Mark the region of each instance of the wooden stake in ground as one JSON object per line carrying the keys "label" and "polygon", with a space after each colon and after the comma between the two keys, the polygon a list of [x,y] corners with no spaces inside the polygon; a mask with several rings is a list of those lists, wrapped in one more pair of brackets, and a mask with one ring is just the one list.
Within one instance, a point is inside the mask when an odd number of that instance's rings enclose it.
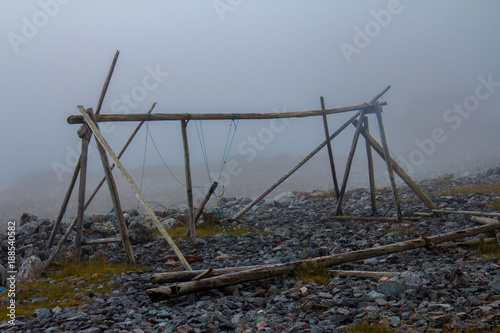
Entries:
{"label": "wooden stake in ground", "polygon": [[[134,265],[136,264],[126,225],[123,214],[118,192],[114,178],[109,163],[106,153],[106,151],[100,142],[96,140],[96,143],[100,156],[109,191],[112,199],[114,209],[117,222],[118,222],[119,230],[128,260],[129,264]],[[94,115],[91,107],[87,112],[90,117],[94,120]],[[85,112],[83,108],[79,111]]]}
{"label": "wooden stake in ground", "polygon": [[[201,280],[181,283],[145,290],[152,301],[159,301],[182,295],[241,283],[265,278],[287,274],[296,270],[314,268],[320,266],[331,266],[353,261],[360,260],[387,254],[405,251],[427,246],[427,242],[423,239],[414,239],[393,244],[362,250],[349,252],[341,254],[322,257],[283,264],[271,265],[243,271],[207,278]],[[428,237],[432,243],[437,244],[500,229],[500,222],[481,226]]]}
{"label": "wooden stake in ground", "polygon": [[188,228],[190,235],[191,242],[194,244],[196,243],[196,233],[194,217],[194,213],[193,196],[191,175],[190,164],[189,150],[187,134],[187,120],[181,120],[181,128],[183,144],[184,154],[185,168],[186,186],[188,206]]}
{"label": "wooden stake in ground", "polygon": [[73,190],[80,171],[80,159],[78,159],[77,163],[74,170],[71,181],[62,204],[58,215],[51,233],[47,242],[47,250],[52,246],[53,242],[61,223],[63,217],[66,210]]}
{"label": "wooden stake in ground", "polygon": [[[374,215],[377,211],[376,191],[375,182],[375,178],[373,160],[371,147],[368,141],[368,140],[365,139],[366,148],[367,156],[368,168],[370,188],[370,193],[372,212]],[[364,127],[369,133],[369,122],[368,117],[364,117]]]}
{"label": "wooden stake in ground", "polygon": [[[329,139],[330,135],[329,131],[328,122],[326,114],[324,114],[323,117],[323,121],[325,134],[325,138],[327,141],[327,150],[328,152],[331,171],[335,194],[336,195],[336,199],[338,199],[339,195],[339,187],[336,172],[333,153],[332,148],[331,142]],[[325,103],[323,96],[320,97],[321,106],[322,110],[326,110]]]}
{"label": "wooden stake in ground", "polygon": [[154,212],[140,191],[138,187],[128,172],[121,163],[109,145],[100,132],[96,125],[90,117],[86,112],[82,112],[79,107],[80,112],[96,137],[106,150],[116,165],[120,170],[129,183],[132,188],[136,193],[138,198],[149,214],[158,229],[167,241],[175,253],[179,260],[187,270],[192,270],[189,264],[173,240],[158,219],[154,213]]}
{"label": "wooden stake in ground", "polygon": [[393,169],[390,154],[384,126],[382,118],[382,110],[378,103],[379,102],[375,102],[375,107],[376,115],[380,133],[382,144],[384,151],[385,160],[386,162],[390,180],[395,200],[396,208],[397,215],[400,221],[401,222],[405,222],[401,210],[401,205],[399,197]]}
{"label": "wooden stake in ground", "polygon": [[365,114],[363,110],[360,115],[359,122],[354,135],[350,151],[347,159],[345,171],[344,175],[341,189],[339,195],[337,199],[337,206],[336,215],[342,215],[342,203],[346,188],[351,168],[359,137],[360,131],[361,126],[364,120]]}
{"label": "wooden stake in ground", "polygon": [[82,125],[78,131],[78,135],[82,138],[82,142],[80,158],[80,178],[78,200],[78,207],[76,228],[75,247],[75,251],[74,255],[77,261],[79,261],[81,257],[82,236],[83,232],[84,206],[85,200],[86,178],[87,169],[88,147],[90,141],[91,133],[86,125]]}

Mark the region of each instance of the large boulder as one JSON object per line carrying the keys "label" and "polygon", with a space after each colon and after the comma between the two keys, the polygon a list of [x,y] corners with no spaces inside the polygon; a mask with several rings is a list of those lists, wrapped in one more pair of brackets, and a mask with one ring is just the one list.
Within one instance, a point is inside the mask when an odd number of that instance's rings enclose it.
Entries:
{"label": "large boulder", "polygon": [[38,217],[34,215],[27,213],[23,213],[20,220],[20,224],[21,226],[27,223],[29,223],[36,222],[38,219]]}
{"label": "large boulder", "polygon": [[410,271],[406,271],[402,273],[382,282],[378,286],[378,292],[388,296],[398,295],[404,293],[406,290],[413,289],[419,290],[422,286],[422,281],[419,275]]}
{"label": "large boulder", "polygon": [[130,241],[132,245],[146,243],[152,241],[153,239],[151,231],[147,226],[137,221],[133,221],[129,226],[129,235]]}
{"label": "large boulder", "polygon": [[28,258],[24,260],[18,272],[18,277],[17,279],[18,283],[23,284],[38,279],[42,276],[43,272],[43,268],[42,261],[37,256],[33,255]]}

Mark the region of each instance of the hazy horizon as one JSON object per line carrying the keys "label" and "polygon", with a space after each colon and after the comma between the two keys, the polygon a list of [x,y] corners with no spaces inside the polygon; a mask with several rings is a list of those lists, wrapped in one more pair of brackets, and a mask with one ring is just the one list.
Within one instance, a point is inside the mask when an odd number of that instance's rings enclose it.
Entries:
{"label": "hazy horizon", "polygon": [[[76,125],[68,125],[65,118],[78,112],[75,106],[95,107],[113,55],[120,49],[120,55],[101,113],[143,113],[156,101],[155,112],[263,112],[311,110],[320,108],[320,96],[324,96],[327,108],[365,103],[388,85],[393,86],[382,99],[389,103],[384,109],[384,120],[390,147],[395,159],[415,169],[432,168],[429,162],[441,156],[462,156],[500,152],[495,144],[500,137],[500,69],[498,65],[500,46],[497,41],[499,2],[441,1],[308,1],[302,0],[272,1],[151,1],[147,3],[55,0],[23,1],[5,0],[0,3],[1,23],[0,106],[3,118],[0,124],[0,190],[5,189],[26,175],[34,172],[52,171],[61,185],[69,182],[80,148]],[[285,153],[295,156],[307,154],[324,139],[321,116],[309,119],[292,119],[286,124],[272,124],[268,121],[240,121],[229,155],[243,158],[270,157]],[[198,132],[202,126],[209,161],[221,160],[231,121],[191,122],[187,125],[192,164],[204,163]],[[183,159],[179,122],[155,122],[148,127],[168,165],[182,165]],[[144,125],[123,158],[124,165],[131,169],[142,166],[146,147],[146,130]],[[117,152],[137,124],[132,123],[116,123],[107,126],[104,135]],[[350,128],[332,143],[335,155],[345,155],[349,150],[354,129]],[[152,142],[147,140],[146,166],[160,164]],[[333,115],[328,117],[331,132],[341,125],[350,115]],[[90,170],[101,171],[99,155],[94,147],[89,162]],[[372,131],[376,134],[378,129],[372,119]]]}

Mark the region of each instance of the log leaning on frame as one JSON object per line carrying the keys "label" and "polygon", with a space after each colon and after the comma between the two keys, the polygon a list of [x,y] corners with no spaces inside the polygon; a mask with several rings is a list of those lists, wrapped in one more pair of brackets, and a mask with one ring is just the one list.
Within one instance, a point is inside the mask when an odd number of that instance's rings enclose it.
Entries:
{"label": "log leaning on frame", "polygon": [[[326,266],[330,266],[392,253],[400,252],[404,251],[428,246],[428,242],[423,239],[415,239],[383,246],[340,254],[299,261],[291,263],[273,265],[261,266],[251,269],[207,278],[196,281],[191,281],[145,290],[152,301],[160,301],[174,297],[220,287],[237,284],[254,280],[287,274],[299,269],[308,269],[319,265]],[[437,244],[500,229],[500,222],[496,222],[471,228],[428,237],[427,239],[434,244]],[[192,271],[192,278],[198,275],[204,271]]]}

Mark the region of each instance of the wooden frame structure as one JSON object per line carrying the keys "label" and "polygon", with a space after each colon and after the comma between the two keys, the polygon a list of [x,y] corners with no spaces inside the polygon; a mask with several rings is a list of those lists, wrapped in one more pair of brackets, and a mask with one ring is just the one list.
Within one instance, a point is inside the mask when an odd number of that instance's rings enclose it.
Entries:
{"label": "wooden frame structure", "polygon": [[[92,241],[93,244],[117,241],[123,241],[129,263],[135,263],[135,261],[123,216],[118,193],[111,169],[116,165],[127,180],[157,227],[174,251],[186,270],[192,270],[185,258],[158,219],[128,172],[119,160],[127,147],[145,121],[180,121],[184,154],[189,226],[188,230],[192,243],[196,242],[195,225],[203,207],[199,207],[196,215],[194,212],[187,126],[190,119],[203,120],[234,120],[235,113],[152,113],[155,103],[147,113],[111,114],[100,114],[102,103],[114,69],[119,52],[117,50],[101,93],[95,113],[92,108],[86,109],[82,106],[77,106],[81,115],[70,115],[67,120],[69,124],[83,124],[77,132],[82,139],[82,150],[62,206],[46,247],[51,247],[78,176],[80,175],[77,216],[71,224],[44,265],[48,266],[66,240],[72,229],[76,226],[75,256],[80,257],[82,242],[82,223],[85,210],[101,186],[106,181],[112,197],[115,214],[119,224],[120,238],[116,238]],[[274,113],[244,113],[236,115],[240,120],[256,119],[296,118],[321,116],[323,120],[325,140],[295,166],[231,218],[234,220],[238,219],[302,166],[323,148],[327,146],[333,184],[337,202],[337,215],[342,215],[342,205],[353,160],[360,135],[364,137],[367,152],[372,212],[376,212],[375,182],[372,153],[372,148],[385,160],[395,202],[398,222],[403,220],[398,192],[394,176],[395,171],[432,211],[438,209],[431,200],[390,156],[382,116],[382,107],[388,103],[377,101],[390,89],[390,85],[368,102],[358,105],[326,109],[323,97],[320,98],[321,110],[297,111]],[[106,141],[98,127],[98,122],[118,122],[121,121],[136,121],[140,122],[118,155],[116,155]],[[87,149],[92,133],[95,136],[105,175],[86,203],[85,198]],[[342,183],[338,183],[331,141],[352,124],[356,128],[347,161]],[[330,135],[327,115],[342,113],[356,112],[351,118]],[[381,138],[381,145],[370,135],[368,118],[369,114],[375,114]],[[218,184],[214,183],[203,201],[204,206]],[[114,164],[110,166],[108,156],[113,160]]]}

